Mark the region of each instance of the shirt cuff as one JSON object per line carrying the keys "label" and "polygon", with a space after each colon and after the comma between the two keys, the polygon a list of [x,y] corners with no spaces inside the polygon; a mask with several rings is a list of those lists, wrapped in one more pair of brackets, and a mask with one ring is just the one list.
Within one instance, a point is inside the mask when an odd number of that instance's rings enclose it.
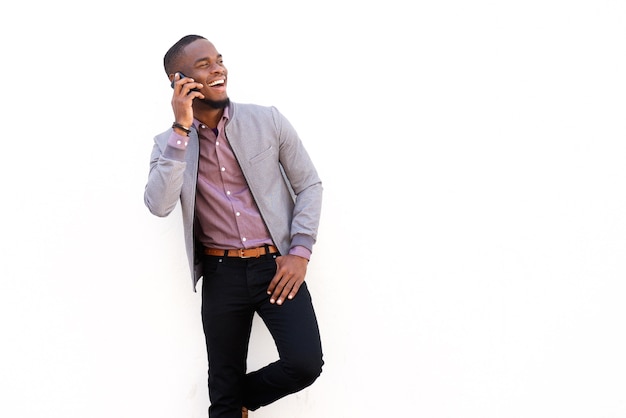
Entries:
{"label": "shirt cuff", "polygon": [[168,158],[179,160],[183,161],[185,157],[185,152],[189,141],[189,137],[179,134],[172,130],[172,131],[168,140],[166,149],[163,154]]}
{"label": "shirt cuff", "polygon": [[311,255],[311,251],[305,247],[301,246],[293,246],[289,251],[289,255],[294,255],[310,260]]}

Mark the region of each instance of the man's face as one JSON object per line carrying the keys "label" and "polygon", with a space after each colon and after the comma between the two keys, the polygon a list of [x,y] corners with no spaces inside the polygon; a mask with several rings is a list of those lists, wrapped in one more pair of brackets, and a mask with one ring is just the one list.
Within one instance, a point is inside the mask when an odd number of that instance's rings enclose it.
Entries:
{"label": "man's face", "polygon": [[206,99],[195,99],[215,108],[224,108],[228,103],[228,97],[226,89],[227,81],[227,70],[223,63],[223,59],[212,43],[207,40],[199,39],[186,46],[184,50],[184,55],[181,61],[181,65],[183,73],[197,82],[202,83],[204,87],[200,90]]}

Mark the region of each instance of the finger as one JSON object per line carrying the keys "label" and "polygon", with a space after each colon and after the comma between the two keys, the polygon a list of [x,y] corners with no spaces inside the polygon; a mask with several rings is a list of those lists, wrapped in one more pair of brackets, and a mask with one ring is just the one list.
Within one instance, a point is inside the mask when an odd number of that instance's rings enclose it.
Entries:
{"label": "finger", "polygon": [[277,272],[270,282],[267,289],[267,294],[270,295],[273,293],[276,287],[280,280],[280,276],[281,277],[278,272]]}
{"label": "finger", "polygon": [[296,282],[291,289],[291,290],[288,295],[288,299],[290,300],[294,298],[297,294],[303,282]]}
{"label": "finger", "polygon": [[172,86],[174,90],[180,92],[185,83],[188,83],[188,81],[183,82],[183,80],[189,80],[193,81],[194,80],[187,77],[183,77],[180,73],[177,72],[174,77],[174,79],[172,82]]}
{"label": "finger", "polygon": [[299,280],[295,279],[291,281],[290,280],[289,284],[284,287],[281,295],[279,299],[281,302],[285,300],[285,298],[291,300],[295,298],[300,288],[304,282],[304,280]]}
{"label": "finger", "polygon": [[276,272],[269,285],[267,290],[267,294],[270,295],[273,293],[283,274],[281,268],[280,270],[280,265],[281,257],[277,257],[275,260],[276,264]]}
{"label": "finger", "polygon": [[278,296],[276,302],[276,304],[281,305],[287,298],[291,291],[293,287],[293,280],[291,280],[286,282]]}
{"label": "finger", "polygon": [[277,303],[280,305],[284,299],[282,296],[283,293],[287,283],[287,280],[283,279],[277,283],[274,289],[271,294],[270,299],[270,303]]}
{"label": "finger", "polygon": [[194,93],[199,93],[199,88],[200,90],[203,86],[201,83],[195,82],[191,79],[190,78],[191,82],[183,83],[181,92],[187,95],[190,95]]}
{"label": "finger", "polygon": [[176,73],[173,80],[171,84],[174,91],[183,94],[189,94],[192,89],[200,89],[204,86],[201,83],[197,82],[191,77],[182,77],[180,73]]}
{"label": "finger", "polygon": [[171,82],[171,86],[174,90],[176,82],[180,79],[180,73],[176,72],[178,73],[175,73],[172,81]]}
{"label": "finger", "polygon": [[201,92],[193,90],[191,90],[187,95],[187,97],[192,99],[197,98],[204,99],[205,97]]}
{"label": "finger", "polygon": [[279,269],[271,281],[269,285],[267,290],[267,294],[270,295],[270,303],[275,303],[277,299],[282,291],[285,285],[285,281],[283,277],[282,273]]}

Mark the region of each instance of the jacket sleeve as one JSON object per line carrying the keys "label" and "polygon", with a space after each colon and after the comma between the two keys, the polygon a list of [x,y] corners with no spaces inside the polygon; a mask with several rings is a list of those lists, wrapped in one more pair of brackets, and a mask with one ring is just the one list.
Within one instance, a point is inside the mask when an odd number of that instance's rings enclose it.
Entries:
{"label": "jacket sleeve", "polygon": [[316,240],[320,220],[323,188],[321,180],[312,161],[296,131],[287,119],[274,108],[274,118],[278,122],[280,141],[280,162],[290,186],[295,196],[295,203],[290,231],[292,248],[297,245],[306,247],[311,250]]}
{"label": "jacket sleeve", "polygon": [[183,183],[184,173],[186,166],[186,162],[173,158],[175,154],[171,152],[168,152],[167,139],[169,135],[163,134],[155,138],[150,160],[150,169],[148,179],[144,193],[144,202],[152,214],[161,217],[165,217],[171,213],[179,200]]}

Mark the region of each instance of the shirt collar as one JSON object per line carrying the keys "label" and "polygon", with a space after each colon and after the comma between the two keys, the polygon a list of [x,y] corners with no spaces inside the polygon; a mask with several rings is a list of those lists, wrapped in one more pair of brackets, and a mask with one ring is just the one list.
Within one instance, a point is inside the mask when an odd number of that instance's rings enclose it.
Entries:
{"label": "shirt collar", "polygon": [[[229,111],[230,105],[227,105],[224,109],[221,121],[223,121],[225,125],[226,123],[230,118],[229,114]],[[195,118],[193,120],[193,126],[197,129],[195,130],[199,130],[199,126],[203,123],[201,122]],[[218,125],[219,127],[219,122]]]}

